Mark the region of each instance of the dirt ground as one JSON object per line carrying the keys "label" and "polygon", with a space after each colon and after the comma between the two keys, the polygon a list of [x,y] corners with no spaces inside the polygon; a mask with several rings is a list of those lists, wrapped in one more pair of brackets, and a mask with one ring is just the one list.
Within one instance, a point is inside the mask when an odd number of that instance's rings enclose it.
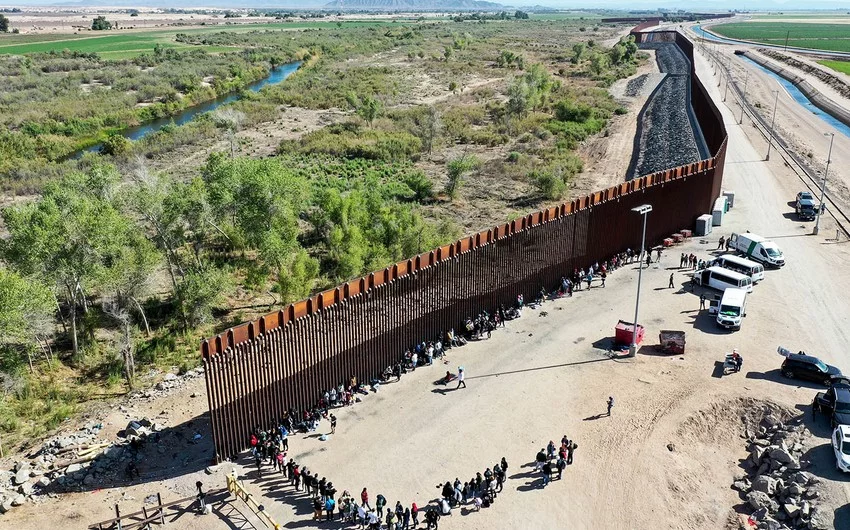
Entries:
{"label": "dirt ground", "polygon": [[[441,521],[446,528],[557,528],[714,529],[727,527],[743,503],[730,484],[743,473],[739,463],[747,456],[740,416],[764,401],[799,410],[814,437],[806,451],[810,471],[821,479],[819,507],[837,530],[849,529],[850,478],[836,473],[824,420],[812,421],[808,407],[818,387],[780,377],[777,346],[805,350],[849,372],[850,298],[849,245],[831,242],[833,228],[827,216],[820,236],[809,236],[811,223],[803,225],[782,215],[799,186],[797,179],[777,158],[763,163],[763,143],[749,126],[737,127],[737,111],[720,105],[730,135],[724,188],[736,191],[735,207],[708,239],[695,238],[663,254],[661,261],[644,270],[640,320],[647,328],[647,339],[635,359],[611,359],[606,349],[618,318],[632,318],[637,268],[629,265],[611,274],[607,284],[527,311],[490,339],[450,352],[448,364],[419,369],[338,414],[338,432],[323,443],[314,436],[292,436],[290,455],[355,496],[365,485],[373,498],[381,492],[393,506],[396,500],[423,505],[440,494],[434,485],[458,477],[463,481],[505,456],[510,464],[506,486],[494,505],[477,513],[463,507]],[[31,530],[60,526],[77,528],[112,516],[115,502],[125,511],[141,509],[143,497],[160,490],[165,501],[192,493],[195,479],[218,488],[232,466],[226,464],[209,476],[193,458],[209,450],[201,379],[164,399],[135,403],[132,414],[110,409],[107,430],[121,428],[129,415],[164,416],[169,428],[203,434],[201,445],[175,444],[166,451],[180,454],[165,479],[158,479],[154,459],[141,470],[145,483],[71,494],[18,508],[2,517],[4,527]],[[718,330],[709,315],[699,311],[698,295],[683,288],[688,275],[677,268],[679,252],[693,252],[704,259],[714,253],[718,236],[747,229],[774,239],[786,253],[787,266],[769,272],[752,293],[743,330],[731,333]],[[309,501],[274,477],[258,478],[254,470],[235,468],[268,511],[288,528],[311,527]],[[579,443],[575,461],[562,478],[543,489],[529,466],[539,448],[565,434]],[[179,515],[178,526],[185,529],[261,528],[249,517],[240,520],[237,503],[219,505],[211,516]],[[653,346],[659,329],[687,330],[687,353],[678,357],[659,356]],[[444,370],[466,367],[468,388],[457,390],[432,384]],[[735,347],[745,358],[742,373],[721,376],[717,364]],[[705,80],[711,77],[710,68],[700,56],[696,67]],[[603,416],[608,395],[617,400],[611,417]],[[723,94],[714,83],[705,83],[718,102]],[[676,287],[666,289],[671,273]]]}

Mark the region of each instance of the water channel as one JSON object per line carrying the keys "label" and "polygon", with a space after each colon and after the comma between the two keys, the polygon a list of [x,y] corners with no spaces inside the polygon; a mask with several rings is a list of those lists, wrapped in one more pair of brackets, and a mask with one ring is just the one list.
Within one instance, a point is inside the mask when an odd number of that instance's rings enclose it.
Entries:
{"label": "water channel", "polygon": [[[118,133],[131,140],[135,141],[157,131],[170,124],[182,125],[192,120],[197,116],[211,111],[223,105],[230,103],[239,99],[239,93],[234,92],[206,102],[187,108],[175,115],[165,117],[154,120],[132,127],[126,128]],[[302,65],[301,60],[272,68],[268,77],[245,86],[246,90],[256,92],[266,86],[276,84],[283,81],[295,72]],[[97,144],[75,154],[73,158],[77,158],[86,152],[96,152],[100,150],[102,144]]]}

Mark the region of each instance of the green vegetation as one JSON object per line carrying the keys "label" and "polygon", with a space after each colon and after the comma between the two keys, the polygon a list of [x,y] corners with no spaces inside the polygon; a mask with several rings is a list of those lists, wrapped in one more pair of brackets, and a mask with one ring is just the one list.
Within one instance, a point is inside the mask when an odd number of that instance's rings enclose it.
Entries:
{"label": "green vegetation", "polygon": [[822,65],[832,69],[838,72],[850,75],[850,61],[830,60],[822,60],[817,62]]}
{"label": "green vegetation", "polygon": [[1,14],[0,15],[0,32],[5,33],[9,31],[9,20],[5,15]]}
{"label": "green vegetation", "polygon": [[[480,229],[523,212],[566,196],[583,167],[578,145],[603,132],[619,107],[603,87],[632,72],[642,57],[628,38],[609,49],[598,45],[608,34],[580,29],[585,21],[530,21],[507,16],[473,21],[320,25],[289,31],[241,27],[177,31],[166,41],[148,41],[145,53],[115,61],[87,50],[0,56],[0,177],[5,190],[33,195],[3,210],[5,233],[0,249],[0,325],[13,331],[0,336],[0,432],[15,441],[38,435],[76,411],[83,400],[143,384],[150,367],[187,368],[197,363],[197,340],[286,303],[457,239],[463,230]],[[168,125],[136,142],[122,137],[119,130],[243,88],[273,67],[297,58],[305,65],[286,82],[252,93],[182,126]],[[64,41],[20,39],[9,46],[101,46],[123,53],[121,34]],[[66,161],[76,149],[102,141],[101,151]],[[479,215],[481,198],[488,201],[489,218]],[[226,53],[209,53],[203,48],[224,48]]]}
{"label": "green vegetation", "polygon": [[712,26],[711,30],[721,35],[731,38],[746,40],[781,46],[785,44],[787,35],[788,46],[833,51],[850,52],[850,28],[845,24],[771,22],[740,22]]}

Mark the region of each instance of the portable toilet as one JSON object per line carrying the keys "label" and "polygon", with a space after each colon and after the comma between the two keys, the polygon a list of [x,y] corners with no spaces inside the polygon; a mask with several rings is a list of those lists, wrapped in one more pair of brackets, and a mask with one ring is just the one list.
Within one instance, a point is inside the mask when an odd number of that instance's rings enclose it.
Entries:
{"label": "portable toilet", "polygon": [[722,192],[722,194],[727,200],[727,211],[730,209],[734,208],[734,204],[735,192],[733,191],[726,191]]}
{"label": "portable toilet", "polygon": [[705,214],[697,218],[694,232],[696,236],[706,236],[712,232],[713,218],[712,214]]}
{"label": "portable toilet", "polygon": [[714,226],[721,226],[722,224],[723,217],[727,210],[727,200],[725,196],[721,196],[715,201],[714,206],[712,211],[713,223]]}

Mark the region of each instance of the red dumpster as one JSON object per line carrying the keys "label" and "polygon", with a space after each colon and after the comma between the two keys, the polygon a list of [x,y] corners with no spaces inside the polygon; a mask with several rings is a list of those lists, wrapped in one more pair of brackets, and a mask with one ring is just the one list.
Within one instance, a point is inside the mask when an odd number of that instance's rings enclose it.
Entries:
{"label": "red dumpster", "polygon": [[[615,343],[618,345],[631,345],[634,331],[634,324],[620,319],[618,323],[615,327]],[[640,325],[637,326],[636,344],[641,344],[644,336],[644,327]]]}

